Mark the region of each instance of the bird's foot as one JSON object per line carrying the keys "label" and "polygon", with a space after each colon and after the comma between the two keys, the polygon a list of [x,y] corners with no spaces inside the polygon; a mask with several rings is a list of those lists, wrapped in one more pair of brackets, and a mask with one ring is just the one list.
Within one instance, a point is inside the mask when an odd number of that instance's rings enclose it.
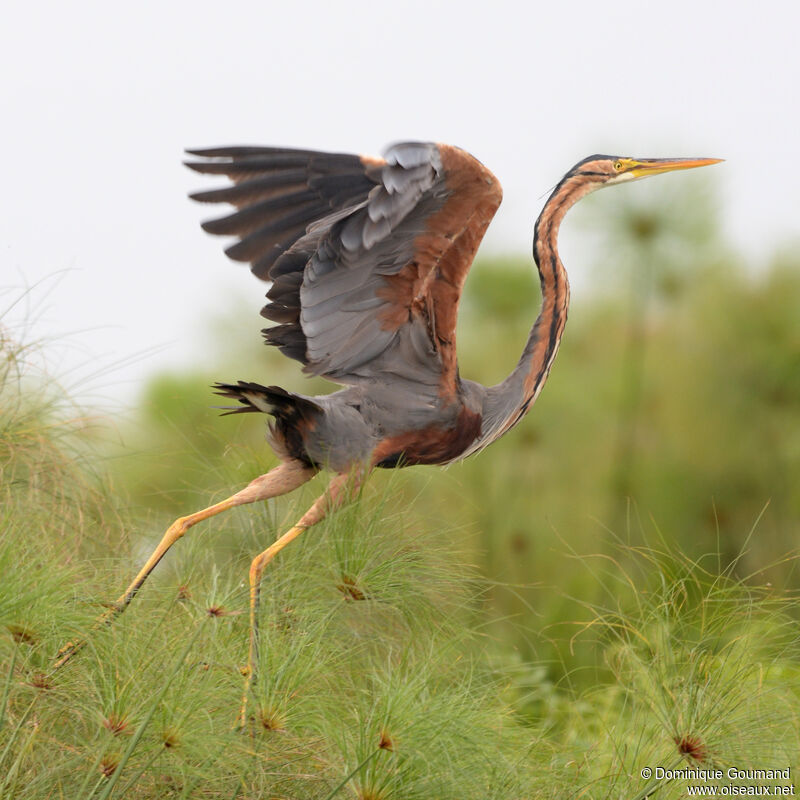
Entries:
{"label": "bird's foot", "polygon": [[87,640],[80,640],[76,642],[69,642],[59,649],[56,655],[56,660],[52,667],[51,674],[59,670],[78,652],[85,646]]}

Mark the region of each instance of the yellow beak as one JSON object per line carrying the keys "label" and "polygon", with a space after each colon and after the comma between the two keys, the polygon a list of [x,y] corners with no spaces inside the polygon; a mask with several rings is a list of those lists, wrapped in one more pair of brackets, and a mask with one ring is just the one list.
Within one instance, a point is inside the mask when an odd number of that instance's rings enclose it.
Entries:
{"label": "yellow beak", "polygon": [[705,158],[701,159],[683,158],[685,159],[624,159],[623,163],[626,168],[622,171],[630,173],[636,178],[677,170],[688,169],[719,163],[724,159]]}

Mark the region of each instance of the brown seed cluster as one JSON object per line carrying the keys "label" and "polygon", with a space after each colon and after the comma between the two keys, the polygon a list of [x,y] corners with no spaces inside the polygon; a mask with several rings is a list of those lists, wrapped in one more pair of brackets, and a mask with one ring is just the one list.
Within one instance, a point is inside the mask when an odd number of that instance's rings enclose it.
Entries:
{"label": "brown seed cluster", "polygon": [[8,629],[15,643],[22,644],[32,645],[36,642],[36,637],[34,633],[23,626],[11,624],[6,627]]}
{"label": "brown seed cluster", "polygon": [[116,754],[104,756],[99,765],[100,772],[107,778],[111,777],[117,768],[119,762],[119,758]]}
{"label": "brown seed cluster", "polygon": [[381,732],[380,740],[378,746],[381,749],[386,750],[392,752],[395,750],[395,741],[388,732],[384,728]]}
{"label": "brown seed cluster", "polygon": [[355,580],[348,576],[343,576],[340,583],[335,587],[345,596],[346,600],[362,601],[367,599],[366,595],[358,586]]}
{"label": "brown seed cluster", "polygon": [[674,740],[678,748],[679,753],[689,758],[702,763],[708,759],[708,751],[705,745],[702,741],[699,736],[686,734],[680,737],[675,737]]}
{"label": "brown seed cluster", "polygon": [[208,615],[214,618],[240,615],[243,612],[239,611],[232,611],[228,610],[221,606],[213,605],[206,609]]}
{"label": "brown seed cluster", "polygon": [[262,726],[265,730],[270,731],[280,732],[285,730],[283,717],[280,713],[271,709],[264,708],[261,711],[259,719]]}
{"label": "brown seed cluster", "polygon": [[162,740],[164,748],[176,748],[180,743],[180,738],[178,732],[173,729],[167,728],[162,733]]}
{"label": "brown seed cluster", "polygon": [[38,672],[32,675],[30,681],[30,685],[37,689],[48,690],[52,689],[52,685],[46,673]]}
{"label": "brown seed cluster", "polygon": [[124,714],[116,714],[112,712],[105,718],[101,724],[115,736],[124,732],[128,726],[129,722],[127,718]]}

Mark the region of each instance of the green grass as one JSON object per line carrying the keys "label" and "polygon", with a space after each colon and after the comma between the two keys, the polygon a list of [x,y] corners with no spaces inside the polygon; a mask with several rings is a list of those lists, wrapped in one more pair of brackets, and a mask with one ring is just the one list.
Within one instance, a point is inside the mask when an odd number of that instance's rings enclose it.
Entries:
{"label": "green grass", "polygon": [[[643,780],[642,768],[797,769],[800,748],[800,634],[796,553],[800,503],[800,316],[800,261],[788,251],[759,273],[748,273],[720,241],[710,205],[673,200],[669,205],[615,206],[613,230],[599,232],[599,253],[613,240],[615,265],[593,303],[576,302],[553,376],[529,418],[478,458],[444,470],[419,468],[375,474],[354,503],[299,538],[268,567],[262,591],[260,664],[247,733],[235,732],[247,650],[247,573],[251,558],[292,525],[325,486],[321,476],[289,497],[235,510],[195,527],[161,563],[126,613],[112,626],[92,632],[92,622],[128,583],[173,518],[224,497],[276,463],[263,441],[263,419],[216,418],[208,385],[213,380],[257,379],[308,392],[326,391],[322,381],[307,385],[292,364],[253,341],[235,343],[194,374],[160,376],[146,386],[136,416],[122,430],[126,448],[108,443],[102,418],[89,418],[37,366],[37,348],[1,338],[0,387],[0,798],[247,798],[343,800],[685,797],[687,781]],[[513,366],[538,300],[531,266],[508,260],[478,265],[467,287],[458,334],[463,375],[492,384]],[[62,671],[49,671],[59,646],[88,634],[88,644]]]}
{"label": "green grass", "polygon": [[[236,511],[192,531],[173,551],[125,614],[112,626],[90,633],[91,620],[126,582],[142,555],[127,546],[129,530],[155,526],[148,514],[132,514],[97,469],[89,474],[82,425],[58,419],[63,403],[33,409],[24,399],[27,384],[9,373],[2,387],[3,475],[0,553],[0,798],[356,798],[368,800],[399,798],[682,797],[686,782],[643,781],[643,766],[793,767],[800,748],[800,641],[793,596],[735,577],[737,565],[709,556],[697,560],[683,555],[654,530],[649,545],[635,546],[609,538],[605,552],[592,555],[563,546],[586,591],[571,599],[563,590],[559,600],[582,613],[539,631],[563,651],[581,649],[592,657],[554,683],[550,663],[532,660],[500,634],[493,595],[500,588],[471,564],[455,530],[420,524],[405,513],[393,477],[299,539],[271,565],[263,585],[260,668],[248,732],[235,732],[247,643],[247,591],[244,580],[250,557],[295,520],[316,489],[287,502]],[[89,632],[88,646],[61,671],[48,672],[60,644]]]}

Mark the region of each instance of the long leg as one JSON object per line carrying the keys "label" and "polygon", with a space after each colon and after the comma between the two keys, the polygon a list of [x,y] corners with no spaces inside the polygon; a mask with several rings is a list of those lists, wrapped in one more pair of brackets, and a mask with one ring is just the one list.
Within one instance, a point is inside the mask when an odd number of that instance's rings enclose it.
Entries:
{"label": "long leg", "polygon": [[[111,608],[99,617],[95,623],[94,628],[109,623],[126,609],[154,568],[174,543],[179,539],[195,524],[235,507],[284,494],[298,487],[315,475],[318,470],[299,461],[285,461],[266,474],[255,479],[244,489],[224,500],[200,511],[178,519],[168,528],[157,547],[128,587]],[[85,639],[74,643],[69,643],[60,650],[53,671],[57,670],[69,661],[85,644]]]}
{"label": "long leg", "polygon": [[308,528],[319,522],[329,513],[336,510],[357,491],[363,479],[363,473],[359,471],[352,474],[341,473],[333,478],[325,491],[293,527],[279,538],[269,547],[253,559],[249,572],[250,592],[250,633],[247,670],[239,720],[239,726],[243,728],[247,722],[246,712],[249,693],[256,676],[258,656],[258,613],[260,597],[260,584],[265,567],[282,549]]}

